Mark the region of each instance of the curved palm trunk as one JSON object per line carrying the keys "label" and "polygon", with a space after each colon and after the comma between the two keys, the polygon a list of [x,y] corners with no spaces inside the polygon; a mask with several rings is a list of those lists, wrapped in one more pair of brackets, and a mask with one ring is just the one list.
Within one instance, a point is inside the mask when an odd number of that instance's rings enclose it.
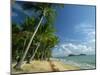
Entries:
{"label": "curved palm trunk", "polygon": [[[25,39],[24,42],[23,46],[23,50],[20,52],[23,53],[26,43],[27,39]],[[14,67],[15,69],[18,65],[20,60],[20,57],[18,57],[17,60],[17,62],[15,66]]]}
{"label": "curved palm trunk", "polygon": [[23,51],[24,51],[27,39],[25,39],[23,47]]}
{"label": "curved palm trunk", "polygon": [[46,59],[45,58],[45,46],[44,44],[42,51],[41,61],[42,60]]}
{"label": "curved palm trunk", "polygon": [[41,61],[43,61],[44,54],[44,50],[43,52],[42,50]]}
{"label": "curved palm trunk", "polygon": [[35,51],[29,61],[29,62],[33,61],[31,60],[34,59],[35,55],[37,52],[40,45],[40,44],[39,42],[35,50]]}
{"label": "curved palm trunk", "polygon": [[45,11],[44,9],[43,15],[40,20],[32,36],[28,44],[22,57],[18,64],[17,63],[16,69],[20,69],[23,62],[27,54],[33,40],[35,35],[39,28],[43,20],[43,18],[45,15]]}

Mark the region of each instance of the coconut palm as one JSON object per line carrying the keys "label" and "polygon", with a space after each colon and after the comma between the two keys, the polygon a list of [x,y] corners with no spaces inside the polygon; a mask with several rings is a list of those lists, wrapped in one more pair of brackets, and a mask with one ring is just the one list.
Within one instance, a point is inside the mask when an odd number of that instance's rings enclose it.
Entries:
{"label": "coconut palm", "polygon": [[[41,60],[45,59],[47,55],[48,50],[52,50],[50,48],[54,47],[54,46],[58,43],[54,44],[55,40],[54,40],[56,36],[54,33],[55,31],[54,27],[51,26],[47,24],[43,25],[45,26],[40,26],[40,27],[36,35],[36,37],[37,35],[40,42],[40,48],[42,52],[41,56]],[[31,57],[30,61],[32,61],[32,60],[35,56],[35,55],[38,51],[37,52],[38,49],[36,47],[36,52],[34,52],[32,57]],[[52,42],[51,43],[51,44],[48,43]],[[50,46],[51,45],[53,46]],[[38,48],[39,48],[39,47],[38,46]],[[44,59],[44,57],[45,57],[45,58]]]}
{"label": "coconut palm", "polygon": [[32,35],[28,44],[22,57],[20,61],[19,60],[19,64],[15,67],[18,68],[20,68],[22,64],[22,63],[24,60],[28,52],[34,38],[40,26],[43,22],[44,21],[46,20],[44,20],[46,15],[52,12],[49,11],[53,8],[51,8],[51,4],[47,4],[37,3],[36,4],[30,3],[25,3],[22,5],[24,8],[25,9],[29,9],[34,10],[34,9],[38,10],[39,13],[40,11],[40,16],[39,14],[40,19],[34,32]]}

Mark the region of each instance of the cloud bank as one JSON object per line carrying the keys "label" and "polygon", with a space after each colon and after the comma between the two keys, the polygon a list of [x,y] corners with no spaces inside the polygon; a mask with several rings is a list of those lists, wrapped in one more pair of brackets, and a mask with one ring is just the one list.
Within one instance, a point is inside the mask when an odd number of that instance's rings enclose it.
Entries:
{"label": "cloud bank", "polygon": [[[81,35],[79,36],[84,35],[84,36],[81,41],[79,38],[79,40],[71,39],[69,39],[68,38],[66,39],[70,41],[61,42],[58,46],[56,46],[53,51],[53,56],[68,56],[70,54],[77,54],[75,55],[80,54],[84,54],[91,55],[95,54],[95,26],[94,26],[90,24],[80,23],[82,24],[76,25],[75,24],[74,30],[76,34],[76,37],[78,33],[79,34]],[[75,41],[72,41],[73,40]]]}

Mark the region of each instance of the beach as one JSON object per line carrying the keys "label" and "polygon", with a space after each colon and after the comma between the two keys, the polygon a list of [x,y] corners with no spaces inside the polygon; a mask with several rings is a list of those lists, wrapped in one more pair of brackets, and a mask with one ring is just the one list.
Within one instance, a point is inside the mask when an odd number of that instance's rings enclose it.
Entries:
{"label": "beach", "polygon": [[[35,60],[33,61],[29,64],[25,63],[27,64],[23,64],[21,69],[23,70],[15,70],[13,67],[12,69],[12,74],[27,73],[31,73],[42,72],[54,72],[58,71],[56,72],[63,71],[73,70],[77,70],[81,69],[78,67],[66,64],[62,63],[64,62],[58,61],[53,61],[55,60],[49,61],[43,61]],[[12,64],[12,67],[15,65],[16,64]]]}
{"label": "beach", "polygon": [[80,69],[95,69],[96,67],[95,63],[96,65],[95,56],[96,55],[80,55],[78,56],[72,56],[62,57],[58,57],[51,59],[53,60],[57,60],[63,62],[63,63],[75,66],[80,67]]}

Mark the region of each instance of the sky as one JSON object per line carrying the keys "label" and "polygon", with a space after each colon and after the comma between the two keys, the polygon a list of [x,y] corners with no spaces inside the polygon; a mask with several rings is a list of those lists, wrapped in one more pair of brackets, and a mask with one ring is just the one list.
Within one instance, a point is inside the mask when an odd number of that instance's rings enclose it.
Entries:
{"label": "sky", "polygon": [[56,35],[57,33],[57,35],[60,39],[60,43],[54,48],[53,52],[53,56],[68,56],[70,54],[86,54],[90,55],[95,54],[95,8],[94,6],[90,6],[74,5],[65,5],[64,8],[57,9],[57,15],[58,15],[56,19],[55,26],[57,31]]}
{"label": "sky", "polygon": [[[56,30],[56,34],[59,38],[60,40],[59,44],[54,47],[56,48],[53,48],[52,53],[53,56],[68,56],[70,54],[89,54],[87,55],[95,54],[95,8],[94,6],[90,6],[76,5],[67,4],[62,8],[56,8],[57,16],[55,20],[54,26]],[[15,4],[12,8],[12,20],[18,23],[23,23],[23,19],[25,19],[25,16],[30,14],[27,12],[23,12],[23,11],[19,5],[17,4]]]}

